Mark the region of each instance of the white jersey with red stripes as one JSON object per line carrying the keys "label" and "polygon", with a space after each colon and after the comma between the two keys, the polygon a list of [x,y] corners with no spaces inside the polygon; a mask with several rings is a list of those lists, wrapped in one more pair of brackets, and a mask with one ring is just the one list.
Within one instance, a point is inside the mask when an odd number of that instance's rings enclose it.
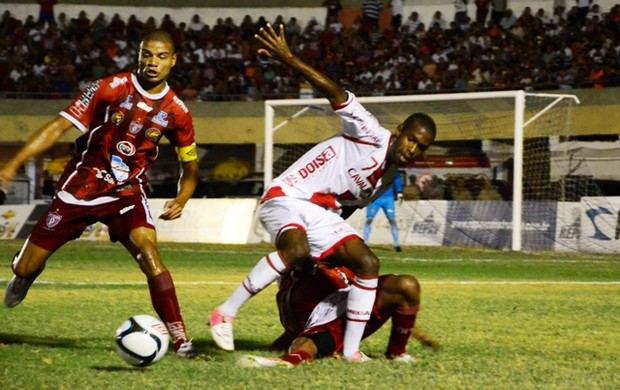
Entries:
{"label": "white jersey with red stripes", "polygon": [[365,207],[386,188],[390,186],[397,168],[393,165],[386,175],[386,160],[388,149],[392,135],[390,131],[380,125],[377,119],[360,104],[353,94],[349,92],[347,102],[334,108],[335,113],[342,119],[343,128],[339,134],[318,144],[300,158],[278,177],[269,186],[263,198],[263,202],[278,196],[286,196],[304,199],[331,209],[338,210],[342,206]]}

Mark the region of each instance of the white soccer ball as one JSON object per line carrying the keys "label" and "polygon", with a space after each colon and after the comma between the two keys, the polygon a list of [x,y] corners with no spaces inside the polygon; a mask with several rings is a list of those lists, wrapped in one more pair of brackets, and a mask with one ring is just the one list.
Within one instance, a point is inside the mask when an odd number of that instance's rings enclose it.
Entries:
{"label": "white soccer ball", "polygon": [[133,316],[124,321],[116,331],[115,340],[116,351],[125,362],[133,366],[143,367],[153,364],[162,358],[166,353],[168,349],[170,338],[169,333],[164,323],[155,317],[144,314]]}

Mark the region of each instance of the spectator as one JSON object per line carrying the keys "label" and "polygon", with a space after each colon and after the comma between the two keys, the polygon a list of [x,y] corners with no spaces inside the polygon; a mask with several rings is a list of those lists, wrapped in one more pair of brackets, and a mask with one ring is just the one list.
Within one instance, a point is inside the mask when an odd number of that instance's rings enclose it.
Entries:
{"label": "spectator", "polygon": [[575,0],[575,2],[577,6],[576,20],[579,25],[584,25],[586,21],[588,13],[590,12],[590,5],[592,4],[592,0]]}
{"label": "spectator", "polygon": [[486,177],[483,177],[483,187],[480,191],[477,197],[477,200],[484,201],[498,201],[503,200],[500,194]]}
{"label": "spectator", "polygon": [[454,20],[458,28],[462,28],[463,25],[469,24],[468,11],[467,7],[468,3],[468,0],[454,0],[454,4],[455,12]]}
{"label": "spectator", "polygon": [[411,36],[415,35],[416,31],[418,30],[418,26],[423,23],[419,20],[419,16],[418,12],[413,11],[410,15],[404,26],[403,25],[404,32],[406,35]]}
{"label": "spectator", "polygon": [[462,176],[456,178],[453,191],[452,192],[452,196],[453,200],[460,201],[464,201],[473,200],[473,197],[469,189],[467,188],[465,180]]}
{"label": "spectator", "polygon": [[446,188],[444,182],[437,175],[433,175],[431,179],[425,186],[422,192],[422,199],[435,200],[443,200],[447,199],[445,198]]}
{"label": "spectator", "polygon": [[491,0],[492,9],[491,14],[491,19],[495,21],[498,25],[501,25],[500,21],[501,21],[505,14],[507,10],[507,0]]}
{"label": "spectator", "polygon": [[404,12],[403,0],[391,0],[392,15],[391,24],[392,28],[396,31],[400,31],[402,23]]}
{"label": "spectator", "polygon": [[322,6],[326,8],[325,28],[327,28],[332,22],[339,21],[339,14],[343,7],[340,0],[323,0]]}
{"label": "spectator", "polygon": [[429,29],[432,28],[436,28],[442,31],[446,29],[447,25],[447,23],[445,19],[444,19],[441,11],[437,10],[433,15],[430,22],[429,23]]}
{"label": "spectator", "polygon": [[489,14],[490,8],[491,0],[475,0],[476,10],[476,15],[475,19],[478,24],[484,25],[486,24],[486,20]]}
{"label": "spectator", "polygon": [[363,22],[375,27],[379,29],[379,22],[380,14],[383,8],[383,4],[382,0],[362,0],[362,6]]}
{"label": "spectator", "polygon": [[499,22],[500,27],[505,31],[509,31],[513,29],[517,23],[517,19],[512,10],[511,9],[507,9],[504,15]]}
{"label": "spectator", "polygon": [[54,11],[54,7],[57,3],[57,0],[37,0],[39,7],[39,12],[38,23],[42,24],[43,26],[48,25],[56,24],[56,21]]}

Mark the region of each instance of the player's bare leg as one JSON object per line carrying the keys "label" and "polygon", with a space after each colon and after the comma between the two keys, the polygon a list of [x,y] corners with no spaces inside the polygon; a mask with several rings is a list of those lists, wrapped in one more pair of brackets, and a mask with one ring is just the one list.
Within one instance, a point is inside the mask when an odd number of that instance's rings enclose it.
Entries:
{"label": "player's bare leg", "polygon": [[7,307],[12,308],[20,304],[26,296],[30,287],[43,270],[45,265],[45,261],[50,257],[53,252],[44,249],[34,244],[27,240],[22,248],[14,257],[12,264],[12,268],[14,275],[7,285],[4,299],[4,303]]}
{"label": "player's bare leg", "polygon": [[131,231],[129,239],[122,243],[133,256],[147,279],[153,307],[169,330],[174,348],[178,356],[188,358],[200,358],[205,356],[195,348],[187,336],[186,329],[180,310],[172,277],[162,261],[157,248],[157,239],[155,230],[141,226]]}

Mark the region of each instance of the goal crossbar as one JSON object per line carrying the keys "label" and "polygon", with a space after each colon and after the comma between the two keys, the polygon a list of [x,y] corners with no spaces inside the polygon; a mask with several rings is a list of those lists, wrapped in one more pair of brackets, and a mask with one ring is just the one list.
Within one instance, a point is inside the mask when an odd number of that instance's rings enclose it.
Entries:
{"label": "goal crossbar", "polygon": [[[514,99],[514,144],[513,200],[512,217],[512,250],[520,251],[522,247],[522,241],[523,179],[523,156],[524,128],[535,121],[564,99],[572,99],[575,103],[581,104],[576,95],[563,94],[527,93],[522,90],[511,90],[508,91],[470,92],[466,93],[407,95],[398,96],[362,97],[356,99],[361,103],[396,103],[419,102],[446,101],[506,98]],[[264,101],[265,113],[264,180],[265,189],[273,179],[273,148],[274,132],[284,126],[290,121],[301,115],[314,105],[328,105],[329,101],[324,98],[307,98],[303,99],[288,99],[268,100]],[[526,96],[533,96],[555,98],[552,102],[538,112],[525,123],[524,119],[526,104]],[[274,127],[275,113],[275,107],[283,106],[301,106],[304,107]]]}

